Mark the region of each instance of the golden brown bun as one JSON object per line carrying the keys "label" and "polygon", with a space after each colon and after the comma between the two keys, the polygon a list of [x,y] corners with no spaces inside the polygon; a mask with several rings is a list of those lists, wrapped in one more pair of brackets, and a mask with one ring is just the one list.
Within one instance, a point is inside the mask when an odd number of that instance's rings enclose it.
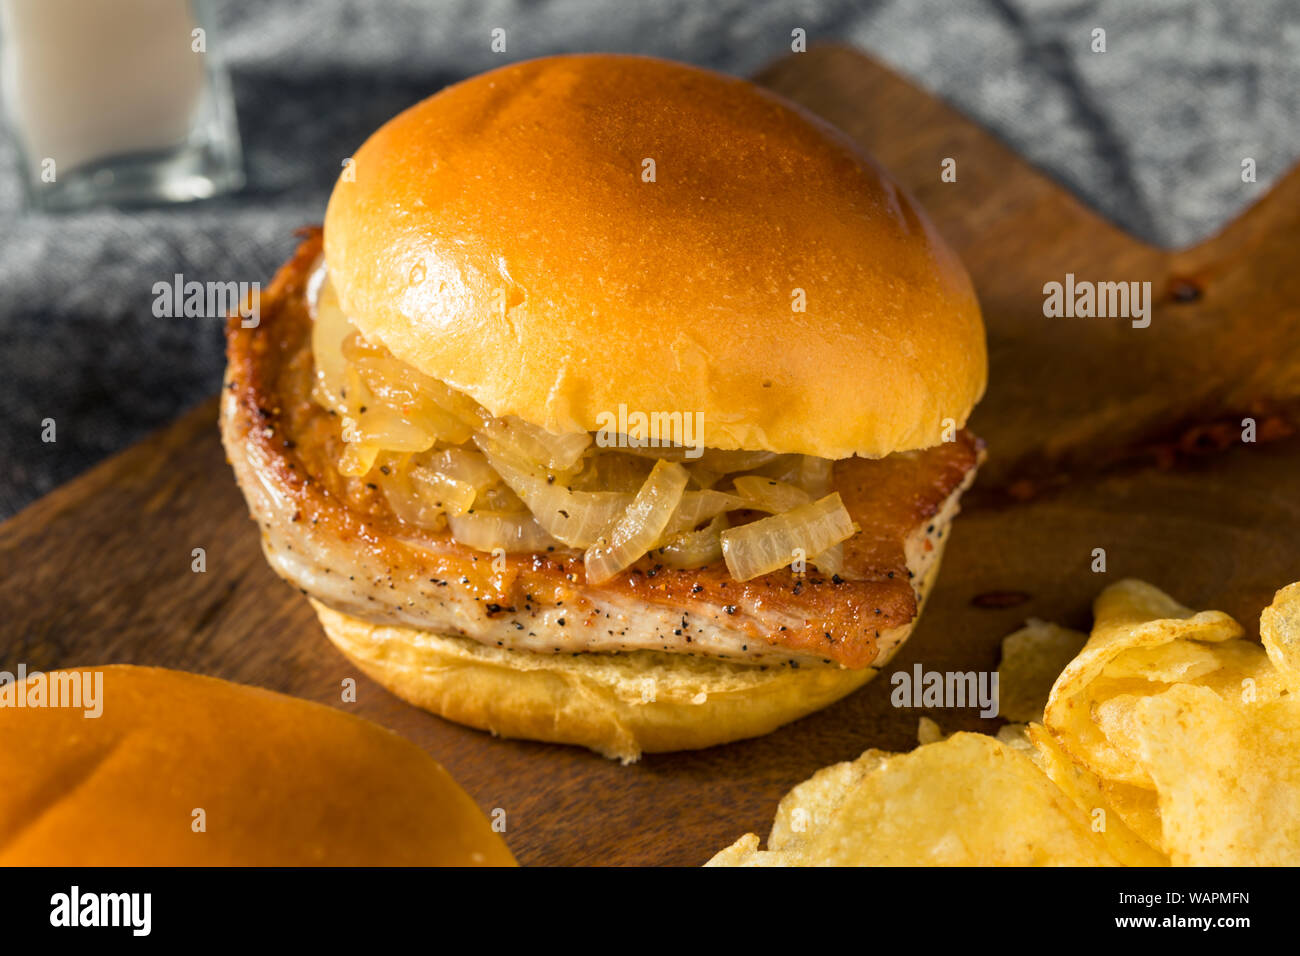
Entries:
{"label": "golden brown bun", "polygon": [[[648,753],[696,749],[761,735],[833,703],[870,681],[904,641],[916,622],[882,635],[880,655],[873,667],[854,670],[832,667],[759,667],[694,656],[662,652],[546,654],[495,647],[464,638],[436,634],[407,627],[374,624],[337,612],[311,599],[325,632],[338,648],[364,672],[404,700],[447,719],[507,737],[580,745],[627,764]],[[920,584],[920,605],[936,577],[941,556],[936,554]]]}
{"label": "golden brown bun", "polygon": [[[112,666],[80,669],[83,674],[103,673],[102,717],[85,718],[82,709],[0,707],[0,865],[276,865],[514,865],[511,854],[475,804],[442,767],[408,741],[372,723],[324,706],[221,680],[157,668]],[[204,810],[206,831],[194,833],[195,809]]]}
{"label": "golden brown bun", "polygon": [[[701,412],[705,446],[872,458],[938,444],[947,418],[961,425],[985,388],[986,354],[980,311],[966,271],[911,199],[843,134],[778,97],[735,78],[645,57],[580,54],[513,64],[449,88],[396,116],[364,143],[332,194],[325,223],[326,259],[343,306],[362,331],[420,370],[467,392],[496,415],[513,414],[553,430],[599,430],[602,412]],[[791,311],[796,288],[806,294],[806,312]],[[642,182],[645,159],[655,160],[655,182]]]}

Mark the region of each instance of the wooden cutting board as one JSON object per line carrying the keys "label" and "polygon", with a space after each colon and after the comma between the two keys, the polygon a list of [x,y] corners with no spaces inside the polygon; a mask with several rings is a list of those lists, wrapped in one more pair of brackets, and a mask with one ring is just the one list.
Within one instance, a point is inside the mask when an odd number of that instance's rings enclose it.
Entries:
{"label": "wooden cutting board", "polygon": [[[1251,629],[1275,589],[1300,577],[1300,340],[1300,169],[1216,239],[1172,254],[1135,241],[1107,224],[980,129],[898,76],[852,50],[830,47],[786,58],[760,79],[857,137],[925,205],[968,264],[978,286],[989,330],[992,384],[973,424],[989,441],[990,460],[959,519],[931,605],[892,669],[983,670],[997,665],[999,639],[1031,615],[1086,627],[1091,599],[1107,583],[1132,574],[1152,581],[1190,605],[1227,609]],[[909,749],[923,712],[948,729],[994,729],[971,713],[894,709],[883,676],[842,703],[761,739],[695,753],[651,756],[628,768],[576,749],[502,740],[441,721],[397,700],[359,674],[325,640],[304,598],[270,573],[217,439],[215,400],[34,504],[0,527],[0,663],[5,669],[127,662],[193,670],[294,694],[362,714],[415,740],[448,767],[486,810],[506,810],[508,844],[525,864],[698,864],[748,830],[765,835],[779,796],[820,767],[870,748]],[[1127,320],[1045,318],[1042,285],[1069,272],[1082,280],[1151,282],[1156,305],[1150,327],[1136,330]],[[359,700],[344,705],[339,688],[344,677],[358,678]],[[1240,442],[1240,420],[1256,418],[1260,442]],[[191,572],[192,548],[206,550],[207,572]],[[1106,549],[1107,573],[1091,571],[1094,548]],[[939,178],[943,159],[956,159],[957,182]],[[1238,178],[1239,158],[1225,157],[1222,176]]]}

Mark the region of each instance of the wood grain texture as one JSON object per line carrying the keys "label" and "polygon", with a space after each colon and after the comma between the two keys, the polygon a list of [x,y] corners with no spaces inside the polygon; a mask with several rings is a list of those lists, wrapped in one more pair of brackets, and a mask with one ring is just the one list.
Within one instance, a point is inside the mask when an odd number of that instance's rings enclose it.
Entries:
{"label": "wood grain texture", "polygon": [[[925,205],[968,264],[982,297],[991,343],[991,386],[973,424],[990,442],[990,462],[956,527],[930,607],[892,668],[967,669],[995,667],[1000,638],[1031,615],[1085,627],[1091,600],[1104,584],[1126,574],[1147,578],[1190,605],[1223,608],[1252,629],[1274,589],[1300,577],[1300,441],[1293,439],[1300,396],[1300,170],[1210,243],[1178,253],[1152,249],[1115,230],[978,128],[907,82],[853,51],[831,47],[783,60],[760,78],[858,138]],[[184,668],[275,689],[352,710],[405,734],[443,762],[485,809],[506,809],[508,843],[524,864],[697,864],[748,830],[766,834],[777,800],[794,784],[828,763],[855,757],[866,747],[909,748],[922,713],[949,729],[992,729],[971,712],[893,709],[885,677],[839,704],[766,737],[697,753],[653,756],[626,768],[572,748],[500,740],[446,723],[402,703],[357,673],[325,640],[305,600],[271,574],[217,439],[215,402],[209,402],[172,426],[52,493],[0,527],[0,665],[37,667],[122,662]],[[1046,319],[1041,286],[1068,273],[1087,279],[1152,281],[1157,301],[1147,330],[1117,319]],[[1237,422],[1247,413],[1259,417],[1263,442],[1242,445]],[[358,679],[358,703],[342,704],[339,687],[346,676]],[[1091,551],[1106,548],[1108,574],[1090,572]],[[940,161],[957,159],[958,182],[940,182]],[[191,572],[191,550],[206,549],[207,573]]]}

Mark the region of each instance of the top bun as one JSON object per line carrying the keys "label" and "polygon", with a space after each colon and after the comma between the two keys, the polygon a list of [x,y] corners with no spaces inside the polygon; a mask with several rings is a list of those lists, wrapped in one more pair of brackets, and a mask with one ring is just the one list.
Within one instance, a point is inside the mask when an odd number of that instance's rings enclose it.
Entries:
{"label": "top bun", "polygon": [[0,707],[0,865],[91,866],[514,865],[511,854],[476,805],[443,768],[413,744],[375,724],[319,704],[198,675],[147,667],[110,666],[55,672],[14,685],[29,700],[34,679],[51,686],[59,674],[85,681],[102,672],[98,717],[85,717],[86,707]]}
{"label": "top bun", "polygon": [[[575,55],[520,62],[462,82],[404,111],[368,138],[334,189],[325,221],[326,260],[342,306],[362,332],[414,367],[471,395],[495,415],[515,415],[553,431],[600,429],[602,412],[702,412],[703,444],[713,448],[874,457],[938,444],[948,419],[961,426],[986,385],[986,350],[978,304],[964,268],[917,206],[846,136],[787,101],[746,82],[704,70],[639,56]],[[800,289],[807,311],[793,310]]]}

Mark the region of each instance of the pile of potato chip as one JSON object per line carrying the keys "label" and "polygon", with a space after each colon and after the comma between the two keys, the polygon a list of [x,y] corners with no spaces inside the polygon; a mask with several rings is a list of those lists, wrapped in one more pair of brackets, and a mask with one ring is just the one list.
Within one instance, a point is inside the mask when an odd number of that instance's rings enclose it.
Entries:
{"label": "pile of potato chip", "polygon": [[708,865],[1295,865],[1300,863],[1300,583],[1282,589],[1260,618],[1262,645],[1243,639],[1241,625],[1220,611],[1193,612],[1148,583],[1128,579],[1105,589],[1094,603],[1095,623],[1090,637],[1036,620],[1004,641],[1000,680],[1002,715],[1014,720],[995,737],[962,732],[943,738],[931,722],[922,726],[922,746],[903,755],[871,750],[855,761],[825,768],[790,792],[779,806],[765,851],[751,833],[715,856]]}

